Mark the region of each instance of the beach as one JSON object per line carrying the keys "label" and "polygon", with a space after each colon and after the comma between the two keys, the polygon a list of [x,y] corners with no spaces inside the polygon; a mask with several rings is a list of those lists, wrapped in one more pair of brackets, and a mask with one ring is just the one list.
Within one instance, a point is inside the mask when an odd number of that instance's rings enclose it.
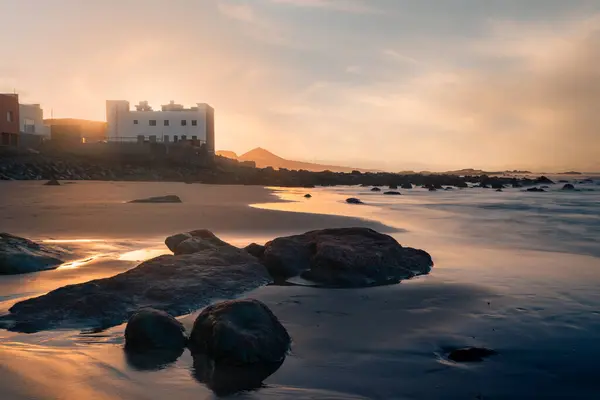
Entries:
{"label": "beach", "polygon": [[[174,183],[80,182],[52,187],[33,182],[0,182],[0,231],[65,247],[72,252],[69,262],[52,271],[0,277],[0,315],[16,302],[66,285],[114,275],[131,268],[146,259],[169,252],[162,242],[168,235],[205,227],[235,246],[266,242],[274,237],[323,228],[361,226],[390,234],[403,245],[423,249],[431,254],[436,264],[430,274],[389,286],[358,289],[327,289],[303,286],[264,286],[243,295],[265,302],[290,333],[293,340],[291,354],[260,390],[235,395],[242,398],[357,399],[464,399],[591,398],[600,388],[595,376],[595,364],[600,354],[597,341],[600,330],[600,253],[597,242],[600,232],[600,192],[591,184],[588,191],[566,193],[553,189],[545,193],[527,193],[515,188],[497,192],[486,189],[474,189],[431,192],[424,189],[402,190],[402,196],[384,196],[359,187],[292,189]],[[133,364],[123,351],[123,324],[101,332],[87,333],[70,330],[52,330],[29,334],[0,330],[0,399],[105,399],[214,398],[215,394],[195,377],[192,358],[187,350],[174,362],[149,371]],[[480,363],[458,364],[447,359],[448,350],[470,346],[486,347],[499,352]],[[178,194],[182,204],[128,204],[133,199]],[[179,318],[189,331],[199,310]],[[346,205],[346,197],[361,197],[365,205]]]}

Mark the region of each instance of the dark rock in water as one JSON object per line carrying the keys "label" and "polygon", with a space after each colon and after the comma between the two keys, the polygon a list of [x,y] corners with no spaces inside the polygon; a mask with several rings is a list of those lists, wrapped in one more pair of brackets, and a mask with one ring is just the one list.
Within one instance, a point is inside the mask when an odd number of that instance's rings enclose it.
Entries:
{"label": "dark rock in water", "polygon": [[542,189],[547,189],[550,187],[546,185],[544,185],[539,187]]}
{"label": "dark rock in water", "polygon": [[155,371],[164,369],[176,361],[183,354],[185,347],[173,350],[165,349],[159,349],[143,351],[135,351],[125,350],[125,358],[128,365],[134,369],[142,371]]}
{"label": "dark rock in water", "polygon": [[222,302],[210,306],[204,309],[195,320],[189,340],[189,347],[193,354],[202,354],[213,360],[216,364],[236,366],[270,364],[281,363],[289,350],[291,341],[289,334],[269,308],[260,301],[252,299],[242,299]]}
{"label": "dark rock in water", "polygon": [[534,188],[529,188],[525,190],[528,192],[546,192],[545,190],[541,188],[533,187]]}
{"label": "dark rock in water", "polygon": [[252,243],[247,246],[243,249],[246,251],[250,254],[258,258],[262,257],[263,253],[264,253],[265,247],[261,245],[254,243]]}
{"label": "dark rock in water", "polygon": [[469,187],[467,183],[463,181],[459,181],[454,185],[458,188],[467,188]]}
{"label": "dark rock in water", "polygon": [[490,356],[497,355],[497,352],[493,350],[485,348],[469,347],[470,348],[465,348],[453,350],[448,354],[448,358],[453,361],[458,362],[481,362],[485,358]]}
{"label": "dark rock in water", "polygon": [[535,183],[536,184],[554,184],[554,182],[545,176],[542,176],[538,178],[534,181]]}
{"label": "dark rock in water", "polygon": [[190,254],[160,256],[142,263],[138,266],[125,272],[112,277],[63,287],[50,292],[42,296],[19,302],[9,309],[10,314],[2,319],[14,324],[12,330],[31,332],[63,326],[79,326],[102,329],[120,324],[141,308],[151,307],[165,311],[174,316],[182,315],[207,304],[214,299],[230,298],[271,282],[272,280],[265,266],[255,257],[242,250],[230,245],[226,245],[219,247],[209,248]]}
{"label": "dark rock in water", "polygon": [[175,255],[190,254],[209,249],[216,249],[225,246],[230,246],[229,244],[223,241],[211,232],[208,230],[203,229],[201,230],[197,230],[186,233],[182,233],[170,236],[171,237],[166,238],[165,243],[167,246]]}
{"label": "dark rock in water", "polygon": [[307,198],[312,198],[312,195],[310,194],[305,194],[304,197]]}
{"label": "dark rock in water", "polygon": [[513,184],[512,182],[512,187],[515,188],[521,188],[522,186],[523,185],[518,182],[514,182]]}
{"label": "dark rock in water", "polygon": [[129,203],[182,203],[181,199],[178,196],[174,195],[166,195],[168,196],[149,197],[151,198],[142,199],[138,199],[130,201]]}
{"label": "dark rock in water", "polygon": [[263,386],[263,381],[279,369],[283,362],[254,364],[237,366],[219,363],[202,354],[193,354],[193,376],[200,382],[204,384],[214,392],[219,397],[229,396],[241,391],[247,391],[259,389]]}
{"label": "dark rock in water", "polygon": [[364,204],[360,199],[356,198],[349,198],[345,200],[347,201],[346,202],[350,204]]}
{"label": "dark rock in water", "polygon": [[56,248],[39,244],[24,238],[19,237],[6,233],[0,233],[0,275],[29,273],[53,269],[65,262],[60,258],[65,256],[66,252]]}
{"label": "dark rock in water", "polygon": [[500,182],[492,182],[491,184],[491,188],[494,189],[503,189],[504,187],[504,185]]}
{"label": "dark rock in water", "polygon": [[386,195],[401,195],[401,193],[396,191],[387,191],[382,194]]}
{"label": "dark rock in water", "polygon": [[398,186],[395,184],[391,184],[390,186],[389,184],[389,189],[398,189]]}
{"label": "dark rock in water", "polygon": [[377,187],[373,187],[372,189],[371,187],[371,191],[376,192],[380,192],[381,190],[381,189]]}
{"label": "dark rock in water", "polygon": [[567,183],[570,181],[566,180],[560,180],[557,182],[562,183]]}
{"label": "dark rock in water", "polygon": [[402,184],[401,188],[404,189],[412,189],[413,187],[411,183],[405,183],[403,184]]}
{"label": "dark rock in water", "polygon": [[434,187],[430,187],[427,189],[431,192],[432,191],[436,191],[438,190]]}
{"label": "dark rock in water", "polygon": [[59,186],[60,184],[60,182],[59,181],[55,179],[52,179],[43,184],[49,186]]}
{"label": "dark rock in water", "polygon": [[455,190],[451,187],[445,187],[444,190],[448,191],[451,190]]}
{"label": "dark rock in water", "polygon": [[430,255],[424,251],[402,247],[393,237],[365,228],[342,228],[338,229],[328,229],[308,232],[304,234],[274,239],[266,244],[261,260],[273,277],[284,279],[298,275],[326,286],[337,287],[363,287],[395,283],[401,280],[428,273],[433,265]]}
{"label": "dark rock in water", "polygon": [[125,338],[125,348],[129,351],[142,351],[163,349],[166,350],[178,350],[182,349],[186,346],[187,340],[184,327],[180,322],[166,312],[150,308],[146,308],[138,311],[128,321],[124,334]]}
{"label": "dark rock in water", "polygon": [[561,190],[569,191],[573,191],[576,190],[574,186],[574,185],[568,183],[564,185]]}
{"label": "dark rock in water", "polygon": [[495,190],[497,191],[495,192],[503,192],[503,189],[499,188]]}

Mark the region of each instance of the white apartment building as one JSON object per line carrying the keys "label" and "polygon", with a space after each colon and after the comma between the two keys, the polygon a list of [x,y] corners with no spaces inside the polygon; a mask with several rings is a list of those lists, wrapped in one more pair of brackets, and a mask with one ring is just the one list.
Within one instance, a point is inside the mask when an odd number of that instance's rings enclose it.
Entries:
{"label": "white apartment building", "polygon": [[160,111],[153,111],[146,101],[142,101],[131,111],[129,102],[124,100],[106,100],[107,128],[106,136],[109,141],[134,141],[141,136],[152,141],[160,141],[168,143],[184,140],[195,140],[205,143],[209,152],[214,153],[214,109],[206,103],[199,103],[195,106],[187,108],[173,102],[162,106]]}
{"label": "white apartment building", "polygon": [[19,104],[19,124],[21,133],[44,136],[50,136],[50,130],[48,126],[44,125],[43,115],[43,111],[39,104]]}

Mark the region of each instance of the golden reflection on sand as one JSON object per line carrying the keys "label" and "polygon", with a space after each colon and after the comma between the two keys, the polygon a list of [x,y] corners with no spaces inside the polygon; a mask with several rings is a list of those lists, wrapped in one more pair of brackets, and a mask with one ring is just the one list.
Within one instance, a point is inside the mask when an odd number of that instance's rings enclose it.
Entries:
{"label": "golden reflection on sand", "polygon": [[148,248],[144,249],[136,250],[124,253],[119,255],[118,260],[123,261],[145,261],[152,258],[157,257],[161,255],[172,254],[167,248]]}
{"label": "golden reflection on sand", "polygon": [[104,242],[104,240],[100,239],[47,239],[42,241],[42,242],[47,243],[87,243]]}
{"label": "golden reflection on sand", "polygon": [[95,254],[97,255],[90,256],[86,258],[72,261],[62,264],[56,270],[73,269],[78,268],[95,260],[102,257],[107,257],[110,255],[108,254]]}

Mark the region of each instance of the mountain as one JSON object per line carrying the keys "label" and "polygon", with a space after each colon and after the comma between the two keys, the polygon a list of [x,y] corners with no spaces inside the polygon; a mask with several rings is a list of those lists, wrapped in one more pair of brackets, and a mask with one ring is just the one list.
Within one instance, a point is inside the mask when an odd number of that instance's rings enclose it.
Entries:
{"label": "mountain", "polygon": [[306,170],[315,172],[327,170],[334,172],[351,172],[354,170],[358,170],[364,172],[370,171],[371,170],[339,166],[327,165],[289,160],[280,157],[262,148],[259,147],[237,157],[234,152],[228,151],[217,151],[217,155],[238,160],[239,161],[252,161],[256,163],[256,167],[259,168],[271,167],[277,169],[282,168],[292,170]]}

